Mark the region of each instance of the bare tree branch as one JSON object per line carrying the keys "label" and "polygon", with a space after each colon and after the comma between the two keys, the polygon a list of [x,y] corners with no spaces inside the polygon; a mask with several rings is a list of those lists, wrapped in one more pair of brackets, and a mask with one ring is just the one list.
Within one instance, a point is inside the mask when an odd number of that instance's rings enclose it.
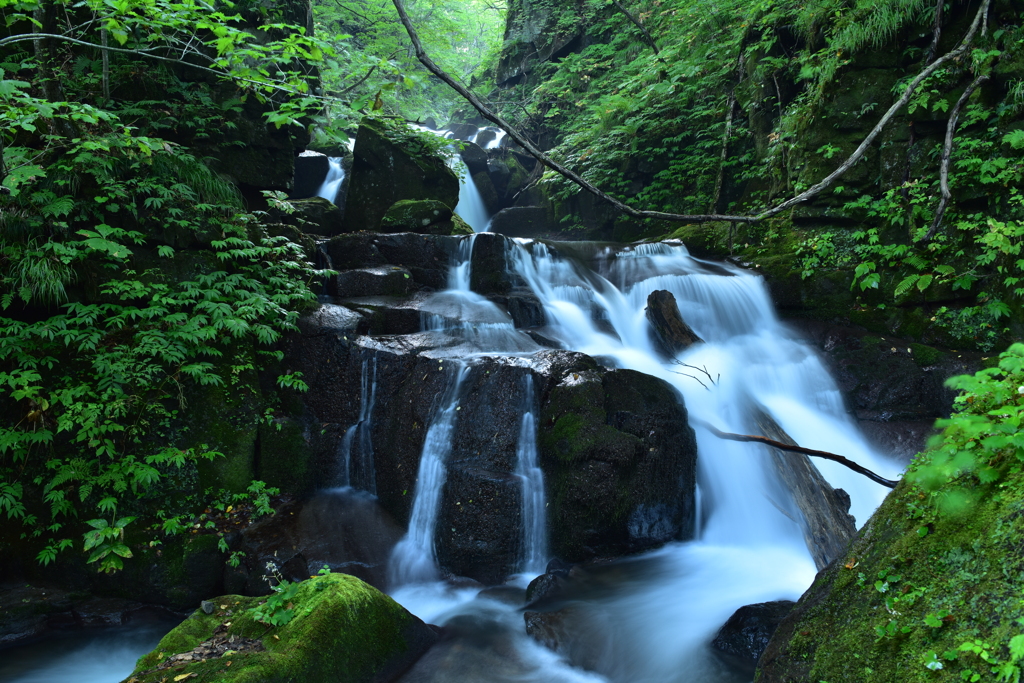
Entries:
{"label": "bare tree branch", "polygon": [[732,441],[760,443],[784,451],[798,453],[814,457],[818,457],[839,463],[852,470],[869,478],[877,483],[890,488],[895,488],[899,481],[889,480],[843,456],[823,451],[819,451],[785,443],[761,436],[736,434],[728,432],[724,432],[705,422],[691,417],[691,423],[700,425],[719,438]]}
{"label": "bare tree branch", "polygon": [[941,37],[941,29],[943,18],[943,9],[946,0],[937,0],[934,14],[933,35],[933,39],[930,45],[925,61],[926,64],[933,61],[937,52],[938,45]]}
{"label": "bare tree branch", "polygon": [[948,120],[945,140],[940,167],[940,177],[941,199],[932,224],[923,239],[925,243],[929,242],[936,234],[941,224],[946,210],[951,199],[951,194],[948,179],[955,132],[961,109],[979,85],[989,80],[989,75],[979,75],[967,87],[952,110]]}
{"label": "bare tree branch", "polygon": [[649,46],[651,47],[658,59],[664,63],[664,61],[660,56],[660,52],[652,36],[639,20],[621,4],[620,0],[613,0],[614,5],[640,30]]}
{"label": "bare tree branch", "polygon": [[555,162],[528,141],[508,124],[485,106],[477,96],[457,82],[433,62],[426,53],[401,0],[392,0],[414,47],[417,58],[428,70],[459,93],[486,119],[506,131],[509,137],[544,165],[633,218],[695,223],[714,221],[727,221],[751,223],[769,218],[818,195],[830,186],[860,160],[874,141],[899,110],[907,104],[920,84],[947,63],[960,57],[967,51],[988,11],[991,0],[984,0],[967,33],[958,47],[926,66],[908,85],[899,99],[890,108],[847,160],[824,179],[807,190],[788,200],[752,216],[738,216],[711,214],[697,215],[677,214],[658,211],[640,210],[627,205],[588,182],[575,172]]}

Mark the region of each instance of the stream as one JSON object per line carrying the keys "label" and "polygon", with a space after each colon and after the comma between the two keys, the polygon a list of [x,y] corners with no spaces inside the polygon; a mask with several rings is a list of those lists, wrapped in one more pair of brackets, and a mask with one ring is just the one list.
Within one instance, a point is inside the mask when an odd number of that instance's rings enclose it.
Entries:
{"label": "stream", "polygon": [[[530,377],[524,387],[515,470],[522,487],[522,546],[518,573],[496,590],[442,578],[434,541],[453,434],[459,425],[460,393],[469,367],[482,355],[527,359],[543,347],[513,324],[509,314],[470,288],[474,235],[462,238],[446,287],[423,305],[423,330],[455,340],[438,352],[448,368],[449,380],[426,432],[408,532],[391,552],[388,593],[425,622],[446,627],[447,636],[400,679],[406,683],[474,682],[740,683],[750,679],[718,661],[707,646],[720,626],[742,605],[783,599],[797,600],[817,573],[799,523],[788,513],[766,450],[758,445],[720,440],[698,425],[697,522],[692,541],[671,543],[655,551],[610,563],[571,603],[575,637],[556,653],[526,635],[521,604],[524,588],[548,566],[545,487],[537,453],[538,400]],[[816,353],[779,320],[761,276],[737,266],[694,258],[681,243],[610,245],[507,239],[505,261],[510,279],[541,302],[546,323],[538,332],[564,349],[586,353],[607,367],[630,369],[663,379],[676,389],[691,417],[728,432],[753,433],[756,413],[767,414],[801,446],[843,454],[888,478],[896,478],[900,465],[873,451],[845,411],[841,394]],[[3,652],[0,682],[73,680],[79,683],[115,683],[130,672],[135,659],[151,649],[167,624],[62,636]],[[360,417],[345,435],[338,452],[342,473],[340,484],[375,493],[373,446],[369,435],[376,395],[376,360],[363,362]],[[649,294],[656,290],[671,291],[686,322],[705,343],[693,345],[669,362],[656,350],[644,312]],[[863,525],[888,490],[832,462],[814,462],[831,485],[849,492],[858,526]],[[478,233],[486,229],[489,218],[466,173],[458,211]],[[341,170],[332,162],[332,178],[321,194],[337,194]]]}

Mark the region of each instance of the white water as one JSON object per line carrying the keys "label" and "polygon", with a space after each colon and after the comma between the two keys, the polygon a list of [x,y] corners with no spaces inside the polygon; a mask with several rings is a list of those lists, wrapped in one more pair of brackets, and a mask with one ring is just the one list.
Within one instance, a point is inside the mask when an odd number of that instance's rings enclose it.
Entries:
{"label": "white water", "polygon": [[[372,358],[363,360],[361,371],[361,383],[360,412],[357,422],[347,430],[339,446],[339,453],[342,459],[341,467],[340,486],[345,487],[349,486],[375,494],[376,490],[371,419],[376,400],[377,360],[375,354]],[[353,459],[353,449],[355,449],[355,459]]]}
{"label": "white water", "polygon": [[[542,244],[518,239],[508,255],[512,268],[542,301],[548,323],[543,333],[566,347],[600,358],[607,363],[661,377],[679,390],[691,415],[726,431],[751,432],[753,410],[766,411],[802,446],[841,453],[886,476],[895,478],[899,467],[873,453],[845,413],[839,391],[816,355],[777,319],[761,277],[733,266],[705,263],[691,257],[682,245],[642,245],[603,254],[596,272],[582,270],[574,262],[558,257]],[[741,605],[780,599],[797,599],[814,578],[815,568],[798,525],[779,511],[768,497],[776,486],[763,446],[719,440],[698,426],[698,475],[702,510],[697,541],[672,544],[647,556],[657,569],[647,580],[625,586],[612,596],[591,600],[585,607],[594,622],[615,624],[600,637],[601,658],[590,666],[614,683],[703,683],[728,679],[705,647],[722,624]],[[673,292],[685,320],[706,343],[693,346],[677,358],[691,369],[663,361],[654,350],[644,312],[648,295],[657,288]],[[438,624],[481,603],[437,585],[401,588],[393,594],[412,611]],[[863,524],[888,490],[838,465],[816,463],[830,483],[851,493],[853,515]],[[520,353],[517,330],[506,341],[491,348],[492,353]],[[516,680],[550,681],[566,662],[557,659],[549,672]],[[457,295],[465,301],[475,295],[462,288]]]}
{"label": "white water", "polygon": [[345,177],[345,173],[342,164],[342,157],[329,157],[329,171],[322,184],[316,193],[316,196],[322,197],[333,203],[337,203],[338,195]]}
{"label": "white water", "polygon": [[540,467],[537,448],[536,412],[533,377],[527,374],[523,380],[526,388],[517,449],[516,474],[522,481],[522,508],[523,530],[522,556],[519,569],[526,574],[538,574],[543,573],[548,562],[546,505],[543,473]]}
{"label": "white water", "polygon": [[459,392],[462,383],[468,373],[468,365],[459,363],[441,401],[441,406],[427,432],[419,465],[408,532],[393,550],[389,563],[389,579],[392,586],[434,581],[439,578],[434,541],[434,533],[439,510],[440,497],[446,478],[446,460],[450,454],[457,413],[459,409]]}

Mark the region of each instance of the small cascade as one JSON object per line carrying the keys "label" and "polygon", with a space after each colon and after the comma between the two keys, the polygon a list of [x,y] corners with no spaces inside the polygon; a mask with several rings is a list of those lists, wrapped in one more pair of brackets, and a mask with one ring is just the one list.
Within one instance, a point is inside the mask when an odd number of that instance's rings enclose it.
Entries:
{"label": "small cascade", "polygon": [[490,215],[485,206],[482,197],[465,164],[461,158],[456,157],[452,164],[460,180],[460,186],[459,201],[454,210],[475,232],[485,232],[490,223]]}
{"label": "small cascade", "polygon": [[339,454],[341,461],[340,486],[348,486],[375,494],[376,490],[374,459],[371,431],[371,419],[376,399],[377,359],[375,355],[363,360],[361,375],[361,401],[358,421],[347,430],[339,446]]}
{"label": "small cascade", "polygon": [[467,364],[459,364],[441,400],[441,406],[426,434],[418,471],[412,511],[407,534],[394,548],[389,563],[389,581],[393,587],[433,581],[439,578],[434,539],[442,488],[446,480],[446,462],[451,452],[453,436],[459,404],[460,388],[470,368]]}
{"label": "small cascade", "polygon": [[522,480],[522,503],[523,537],[520,569],[523,573],[532,574],[543,573],[548,562],[547,551],[547,531],[546,506],[543,473],[539,465],[536,422],[537,422],[533,376],[527,375],[524,379],[525,386],[523,415],[521,423],[517,448],[516,475]]}
{"label": "small cascade", "polygon": [[329,169],[324,181],[316,193],[316,196],[322,197],[333,203],[338,204],[338,195],[345,178],[345,173],[342,163],[342,157],[328,157]]}

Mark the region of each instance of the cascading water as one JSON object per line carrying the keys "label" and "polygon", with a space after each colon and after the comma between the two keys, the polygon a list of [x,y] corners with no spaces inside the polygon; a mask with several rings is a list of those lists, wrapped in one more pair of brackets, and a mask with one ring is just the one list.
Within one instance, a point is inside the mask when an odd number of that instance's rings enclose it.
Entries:
{"label": "cascading water", "polygon": [[[508,247],[510,268],[542,302],[547,322],[544,336],[617,367],[633,369],[669,381],[684,398],[697,432],[700,504],[697,541],[671,544],[645,557],[648,578],[578,607],[596,623],[614,623],[600,636],[602,655],[589,666],[614,683],[664,683],[740,681],[710,654],[707,645],[718,628],[741,605],[780,599],[796,599],[814,578],[815,568],[798,523],[781,511],[770,497],[779,487],[762,446],[720,440],[698,425],[698,420],[726,431],[751,432],[755,411],[766,413],[803,446],[841,453],[888,477],[895,476],[898,467],[873,453],[844,412],[839,391],[816,355],[777,319],[761,277],[734,266],[700,261],[690,256],[681,244],[640,245],[599,255],[594,272],[536,242],[519,239]],[[654,349],[644,311],[649,294],[656,290],[672,291],[685,320],[706,343],[694,345],[674,359],[690,368],[662,359]],[[411,610],[438,623],[473,611],[471,596],[438,587],[431,592],[396,592],[394,596]],[[819,463],[823,476],[851,493],[853,514],[863,523],[887,491],[832,463]],[[521,332],[514,330],[480,352],[521,354]],[[552,681],[564,674],[564,662],[554,662],[546,669],[514,680]],[[464,279],[451,279],[460,288],[443,294],[470,301],[468,268]],[[540,562],[529,561],[531,573],[539,572]]]}
{"label": "cascading water", "polygon": [[345,177],[345,173],[342,163],[342,157],[328,157],[329,169],[325,179],[316,193],[316,196],[322,197],[333,203],[337,203],[338,195]]}
{"label": "cascading water", "polygon": [[490,222],[490,215],[486,208],[481,195],[464,162],[460,159],[456,159],[453,163],[454,168],[460,179],[460,191],[458,204],[455,208],[455,213],[461,217],[476,232],[482,232],[486,230]]}
{"label": "cascading water", "polygon": [[528,375],[524,379],[525,386],[523,411],[517,447],[516,475],[522,480],[522,505],[523,533],[521,571],[527,574],[538,574],[543,572],[548,561],[547,550],[547,524],[543,474],[538,462],[534,384],[532,376]]}
{"label": "cascading water", "polygon": [[389,564],[389,579],[393,586],[434,581],[439,578],[434,541],[434,536],[442,488],[446,479],[446,461],[451,451],[452,440],[459,404],[459,392],[463,381],[468,372],[468,365],[458,364],[441,401],[441,406],[427,432],[419,465],[408,532],[393,550]]}
{"label": "cascading water", "polygon": [[361,372],[361,385],[360,410],[358,421],[347,430],[339,446],[339,452],[341,463],[340,486],[348,486],[376,494],[376,488],[371,430],[371,419],[376,400],[377,360],[375,355],[363,360]]}

